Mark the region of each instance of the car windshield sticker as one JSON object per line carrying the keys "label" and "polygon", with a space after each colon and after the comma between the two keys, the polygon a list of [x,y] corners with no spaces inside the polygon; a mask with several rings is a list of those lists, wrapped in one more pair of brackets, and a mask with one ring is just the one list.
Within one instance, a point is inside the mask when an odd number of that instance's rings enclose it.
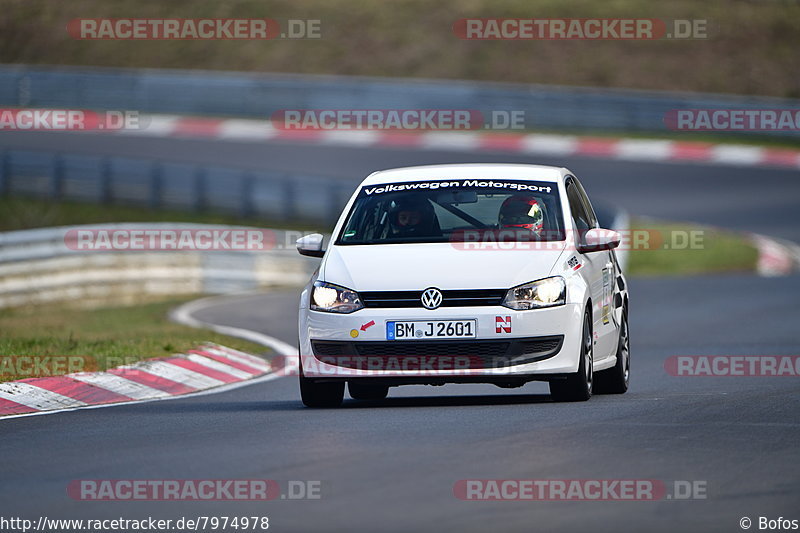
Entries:
{"label": "car windshield sticker", "polygon": [[410,182],[406,183],[383,184],[374,186],[366,186],[362,188],[362,193],[368,196],[392,192],[410,191],[414,190],[423,189],[456,188],[493,188],[505,190],[526,191],[551,194],[556,189],[555,184],[537,184],[534,182],[501,180],[503,181],[490,180],[465,179],[461,180],[439,181]]}

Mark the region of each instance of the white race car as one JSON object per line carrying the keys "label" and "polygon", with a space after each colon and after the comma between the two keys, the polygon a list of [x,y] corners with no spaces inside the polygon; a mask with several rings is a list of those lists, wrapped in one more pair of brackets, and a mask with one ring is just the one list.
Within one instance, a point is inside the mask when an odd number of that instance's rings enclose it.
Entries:
{"label": "white race car", "polygon": [[365,179],[351,197],[337,223],[326,250],[322,234],[307,235],[296,242],[299,253],[323,259],[301,296],[299,315],[300,391],[305,406],[332,407],[342,404],[345,382],[353,399],[385,399],[389,387],[406,384],[489,383],[504,387],[519,387],[532,380],[548,381],[552,397],[559,401],[586,401],[594,392],[625,393],[629,384],[628,289],[613,249],[620,244],[620,234],[598,227],[594,211],[579,181],[567,168],[504,164],[463,164],[411,167],[375,172]]}

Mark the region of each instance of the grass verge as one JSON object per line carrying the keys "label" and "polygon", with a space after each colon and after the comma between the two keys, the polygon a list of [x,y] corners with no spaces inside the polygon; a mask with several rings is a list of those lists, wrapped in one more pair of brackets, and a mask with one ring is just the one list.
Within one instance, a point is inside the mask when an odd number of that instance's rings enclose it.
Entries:
{"label": "grass verge", "polygon": [[697,225],[656,221],[650,219],[634,218],[631,223],[632,227],[641,232],[647,242],[642,248],[636,249],[636,238],[633,234],[627,274],[633,276],[672,276],[745,272],[755,272],[759,252],[746,236],[736,233]]}
{"label": "grass verge", "polygon": [[38,376],[14,374],[15,364],[12,356],[74,356],[69,359],[83,370],[102,370],[144,359],[167,356],[194,348],[206,340],[251,353],[264,353],[265,347],[209,331],[191,328],[171,322],[167,317],[169,310],[187,300],[172,300],[130,307],[99,308],[87,310],[56,306],[26,307],[0,310],[0,329],[3,333],[0,339],[0,381]]}

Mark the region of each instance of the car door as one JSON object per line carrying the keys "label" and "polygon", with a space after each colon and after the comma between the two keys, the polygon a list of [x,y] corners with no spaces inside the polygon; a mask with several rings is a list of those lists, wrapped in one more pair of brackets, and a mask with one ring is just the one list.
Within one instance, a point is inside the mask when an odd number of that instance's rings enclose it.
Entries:
{"label": "car door", "polygon": [[[594,326],[596,345],[595,360],[600,360],[604,357],[614,355],[616,350],[618,321],[618,315],[614,311],[614,293],[616,292],[617,264],[612,250],[604,250],[605,251],[590,252],[583,255],[590,257],[594,265],[599,271],[599,278],[598,291],[600,298],[595,308],[596,315]],[[599,225],[590,201],[579,180],[573,179],[577,194],[585,210],[590,228],[597,228]]]}
{"label": "car door", "polygon": [[[609,331],[614,328],[611,317],[613,267],[610,255],[607,251],[599,251],[579,254],[579,259],[584,266],[578,271],[584,278],[588,286],[593,304],[591,309],[594,337],[595,355],[595,361],[601,360],[608,356],[610,352]],[[586,231],[597,226],[597,221],[590,204],[578,181],[573,177],[569,177],[566,182],[567,197],[574,226],[576,230],[575,241],[576,245],[583,243]]]}

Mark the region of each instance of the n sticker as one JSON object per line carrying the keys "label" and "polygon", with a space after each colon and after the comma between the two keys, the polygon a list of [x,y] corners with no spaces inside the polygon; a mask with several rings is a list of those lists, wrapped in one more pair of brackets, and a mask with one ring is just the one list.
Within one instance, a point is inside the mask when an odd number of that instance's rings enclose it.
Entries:
{"label": "n sticker", "polygon": [[511,316],[507,316],[503,317],[500,316],[496,316],[496,333],[511,333],[512,329]]}

